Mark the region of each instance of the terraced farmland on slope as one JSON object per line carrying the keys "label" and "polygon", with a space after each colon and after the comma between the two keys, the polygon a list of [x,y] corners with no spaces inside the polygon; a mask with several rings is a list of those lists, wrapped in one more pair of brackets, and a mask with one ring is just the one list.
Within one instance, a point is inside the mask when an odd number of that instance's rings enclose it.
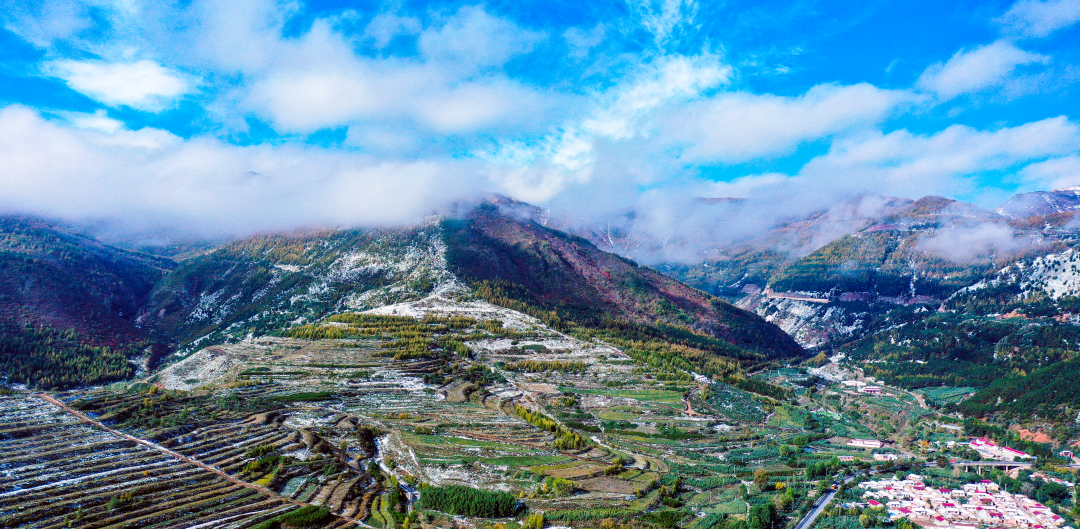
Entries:
{"label": "terraced farmland on slope", "polygon": [[[206,348],[139,381],[57,395],[73,409],[68,413],[26,394],[11,398],[0,441],[6,446],[0,470],[14,479],[0,495],[7,525],[103,527],[124,522],[133,526],[252,527],[286,526],[281,517],[305,505],[304,516],[324,516],[331,526],[364,524],[385,529],[428,529],[474,524],[478,529],[519,528],[535,515],[554,526],[609,527],[615,523],[647,529],[715,529],[716,523],[743,523],[748,510],[779,504],[778,522],[792,523],[810,506],[814,484],[827,484],[841,464],[836,456],[869,457],[865,451],[844,445],[847,436],[874,435],[843,413],[855,403],[832,390],[820,395],[786,380],[805,376],[805,370],[788,369],[786,377],[737,381],[739,387],[671,366],[658,367],[600,340],[570,337],[522,314],[476,302],[466,304],[430,299],[381,309],[375,314],[341,314],[273,336]],[[491,497],[459,491],[480,489],[501,498],[500,516],[508,515],[506,499],[513,498],[512,518],[451,518],[452,505],[437,507],[424,501],[425,490],[459,507]],[[880,398],[860,397],[857,409],[887,411]],[[903,397],[904,410],[918,408],[914,398]],[[900,426],[918,425],[924,409]],[[21,508],[21,496],[30,498],[31,510]]]}
{"label": "terraced farmland on slope", "polygon": [[[237,482],[159,448],[138,442],[93,425],[36,396],[0,397],[0,464],[4,477],[0,490],[0,523],[7,527],[62,527],[70,522],[82,527],[105,527],[121,523],[126,527],[181,526],[194,527],[250,527],[295,509],[297,505],[272,492]],[[234,451],[243,454],[245,445],[276,435],[246,437],[239,446],[218,449],[210,454],[206,442],[193,443],[178,452],[211,466],[224,463]],[[190,436],[210,435],[214,439],[225,440],[230,437],[223,433],[193,431]],[[335,527],[353,525],[338,518],[328,526]]]}

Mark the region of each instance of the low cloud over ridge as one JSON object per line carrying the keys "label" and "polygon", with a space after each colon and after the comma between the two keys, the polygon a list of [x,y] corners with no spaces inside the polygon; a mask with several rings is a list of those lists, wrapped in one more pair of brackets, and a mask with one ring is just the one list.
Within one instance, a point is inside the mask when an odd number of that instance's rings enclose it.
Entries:
{"label": "low cloud over ridge", "polygon": [[[790,73],[806,51],[799,48],[747,55],[706,27],[715,11],[692,1],[637,3],[570,25],[496,6],[456,4],[416,11],[388,2],[369,9],[318,10],[299,2],[197,0],[187,4],[157,4],[139,1],[93,8],[80,2],[21,5],[3,16],[5,27],[34,49],[26,75],[55,80],[93,101],[73,107],[0,101],[0,207],[9,212],[27,212],[73,219],[110,219],[131,230],[172,229],[180,236],[221,236],[313,225],[405,223],[462,198],[496,192],[588,218],[605,218],[633,209],[649,214],[656,233],[663,233],[684,207],[703,197],[756,198],[793,211],[808,211],[859,190],[909,197],[941,193],[991,205],[1010,192],[1058,186],[1069,180],[1080,152],[1080,129],[1067,111],[991,121],[979,114],[1024,94],[1011,88],[1031,75],[1050,75],[1062,60],[1033,40],[1070,29],[1074,1],[1021,1],[982,22],[1001,29],[1000,41],[972,43],[931,57],[918,57],[906,77],[860,81],[842,75],[781,86],[772,80]],[[743,208],[731,234],[750,231],[775,216]]]}

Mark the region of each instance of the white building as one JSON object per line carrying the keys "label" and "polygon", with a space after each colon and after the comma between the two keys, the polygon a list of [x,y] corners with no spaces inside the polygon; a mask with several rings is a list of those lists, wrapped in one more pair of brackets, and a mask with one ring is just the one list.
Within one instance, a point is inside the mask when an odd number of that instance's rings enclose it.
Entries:
{"label": "white building", "polygon": [[847,445],[859,448],[864,448],[871,449],[880,448],[884,445],[881,441],[868,439],[852,439],[847,442]]}

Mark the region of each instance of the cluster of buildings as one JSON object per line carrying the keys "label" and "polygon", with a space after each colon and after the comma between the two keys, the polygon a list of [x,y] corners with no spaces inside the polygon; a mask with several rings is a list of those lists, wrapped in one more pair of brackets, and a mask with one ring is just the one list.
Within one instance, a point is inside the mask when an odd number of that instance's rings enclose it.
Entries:
{"label": "cluster of buildings", "polygon": [[1077,483],[1061,479],[1051,476],[1046,475],[1042,472],[1034,472],[1031,477],[1034,479],[1041,479],[1041,480],[1062,485],[1070,489],[1071,489],[1077,486]]}
{"label": "cluster of buildings", "polygon": [[863,496],[869,507],[886,507],[892,519],[907,518],[924,527],[946,527],[958,529],[976,529],[983,526],[1010,527],[1025,529],[1073,529],[1065,525],[1066,521],[1046,506],[1024,495],[1014,495],[1002,490],[993,482],[983,481],[964,485],[962,489],[933,488],[924,484],[920,476],[912,474],[902,481],[894,479],[862,482],[859,486],[866,491]]}

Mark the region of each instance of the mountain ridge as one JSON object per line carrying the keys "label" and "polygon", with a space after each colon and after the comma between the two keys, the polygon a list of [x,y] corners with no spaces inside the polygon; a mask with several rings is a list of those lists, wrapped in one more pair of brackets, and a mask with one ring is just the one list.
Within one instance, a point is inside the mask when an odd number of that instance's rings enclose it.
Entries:
{"label": "mountain ridge", "polygon": [[[586,240],[552,230],[522,216],[507,212],[509,207],[526,208],[525,204],[496,200],[479,205],[458,219],[432,217],[418,225],[399,228],[310,230],[281,234],[258,235],[235,241],[175,263],[159,257],[109,250],[120,263],[137,258],[165,266],[153,282],[139,282],[138,300],[108,313],[128,326],[112,333],[116,346],[142,343],[150,338],[171,340],[175,351],[190,352],[206,346],[277,333],[296,325],[311,324],[337,313],[356,312],[432,296],[475,296],[477,290],[515,286],[511,298],[499,298],[531,310],[556,314],[568,328],[593,328],[612,336],[616,328],[639,339],[681,344],[705,366],[710,355],[729,357],[724,372],[779,359],[799,360],[805,353],[790,337],[764,320],[628,260],[599,250]],[[65,331],[78,323],[74,315],[54,321],[58,330]],[[96,292],[83,293],[73,306],[108,297]],[[85,254],[99,250],[94,240],[84,240]],[[16,370],[24,382],[43,381]]]}

